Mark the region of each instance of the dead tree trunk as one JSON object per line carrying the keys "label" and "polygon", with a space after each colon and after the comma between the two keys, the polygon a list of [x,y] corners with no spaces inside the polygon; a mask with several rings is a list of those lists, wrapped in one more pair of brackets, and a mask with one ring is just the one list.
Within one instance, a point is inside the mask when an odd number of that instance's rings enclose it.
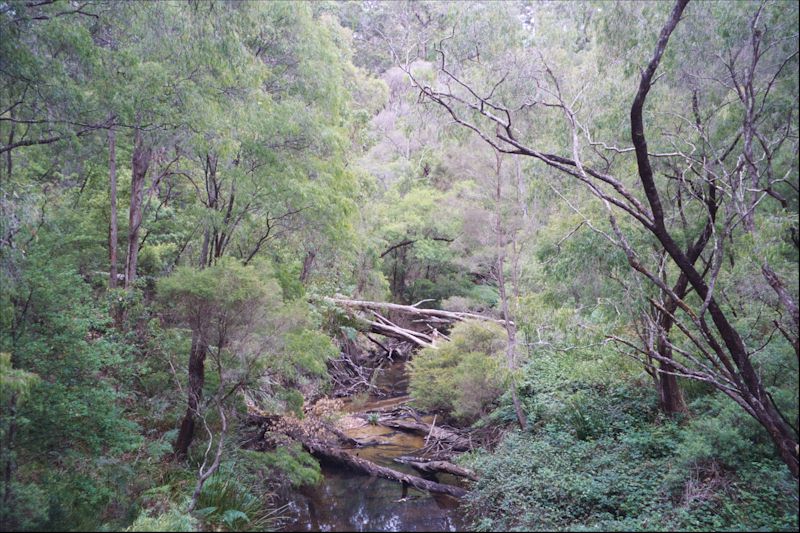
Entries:
{"label": "dead tree trunk", "polygon": [[307,251],[303,263],[302,269],[299,280],[300,280],[301,284],[306,284],[310,276],[314,263],[316,256],[316,251],[312,249]]}
{"label": "dead tree trunk", "polygon": [[453,431],[437,426],[432,426],[423,422],[388,416],[382,416],[379,421],[380,425],[392,428],[415,432],[424,435],[447,444],[454,451],[468,451],[472,449],[472,444],[469,438],[463,436]]}
{"label": "dead tree trunk", "polygon": [[394,461],[399,463],[408,465],[421,472],[428,473],[445,473],[460,477],[463,477],[474,481],[478,479],[477,475],[473,472],[467,469],[458,466],[448,461],[432,460],[425,460],[421,458],[413,457],[397,457]]}
{"label": "dead tree trunk", "polygon": [[341,298],[325,297],[324,300],[335,305],[350,309],[353,308],[370,309],[374,310],[379,309],[384,309],[398,312],[410,315],[422,319],[427,318],[434,319],[442,319],[449,324],[455,322],[469,320],[470,319],[495,322],[503,325],[506,321],[474,313],[449,311],[434,309],[430,309],[415,307],[420,304],[411,305],[393,304],[393,303],[356,300]]}
{"label": "dead tree trunk", "polygon": [[[249,423],[261,426],[258,440],[262,440],[267,430],[279,432],[302,444],[311,454],[320,459],[337,463],[372,476],[381,477],[402,483],[404,490],[408,486],[433,493],[445,494],[459,498],[467,494],[466,490],[457,486],[435,482],[379,465],[355,455],[339,446],[341,442],[358,446],[363,443],[351,438],[318,419],[308,417],[301,421],[287,417],[250,413]],[[318,436],[326,434],[330,435],[330,441]]]}
{"label": "dead tree trunk", "polygon": [[[436,327],[447,327],[456,322],[467,320],[480,320],[515,326],[509,319],[501,320],[474,313],[456,312],[434,309],[428,309],[417,307],[419,303],[412,305],[405,305],[389,303],[326,297],[324,301],[343,308],[354,314],[356,309],[365,312],[357,316],[371,332],[401,340],[411,344],[416,347],[427,348],[434,347],[435,338],[441,334]],[[413,329],[402,327],[388,319],[377,311],[389,311],[408,317],[410,321],[421,325],[419,329]]]}

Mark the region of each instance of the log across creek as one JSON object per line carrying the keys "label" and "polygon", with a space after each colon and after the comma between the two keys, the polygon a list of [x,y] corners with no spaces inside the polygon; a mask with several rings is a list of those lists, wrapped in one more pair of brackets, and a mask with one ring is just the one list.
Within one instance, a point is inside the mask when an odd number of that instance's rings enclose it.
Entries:
{"label": "log across creek", "polygon": [[457,486],[430,481],[423,478],[378,465],[370,461],[354,455],[342,449],[317,440],[310,439],[302,443],[314,456],[340,464],[370,475],[384,478],[399,482],[405,486],[409,486],[433,493],[446,494],[458,498],[462,497],[467,494],[466,490]]}
{"label": "log across creek", "polygon": [[[506,325],[504,321],[492,317],[474,313],[450,311],[417,307],[426,300],[413,305],[404,305],[385,302],[378,302],[340,298],[324,297],[324,301],[347,311],[352,315],[357,315],[364,325],[369,327],[369,331],[383,336],[401,340],[418,348],[433,348],[438,337],[443,335],[437,328],[448,327],[454,323],[469,320],[476,320],[493,322]],[[392,321],[385,315],[387,311],[402,315],[416,325],[412,327],[403,327]]]}
{"label": "log across creek", "polygon": [[453,451],[461,452],[472,450],[471,442],[466,438],[450,430],[421,422],[399,417],[390,417],[381,417],[379,423],[384,426],[407,431],[415,432],[443,442],[448,444]]}
{"label": "log across creek", "polygon": [[403,464],[409,465],[419,471],[427,473],[447,473],[452,475],[466,478],[475,481],[478,479],[474,472],[456,465],[447,461],[435,460],[426,460],[414,457],[398,457],[393,461]]}
{"label": "log across creek", "polygon": [[[340,431],[325,425],[324,432],[330,432],[332,439],[319,439],[320,431],[308,431],[308,419],[300,425],[294,420],[277,416],[262,416],[251,414],[250,421],[262,426],[261,439],[268,428],[288,436],[300,443],[313,455],[321,460],[333,462],[372,476],[380,477],[401,483],[404,489],[409,486],[432,493],[445,494],[458,498],[467,494],[467,490],[458,486],[433,481],[376,464],[341,446],[341,442],[351,445],[363,446],[364,443],[346,436]],[[422,472],[429,473],[447,473],[475,480],[474,473],[446,461],[428,461],[415,457],[401,457],[396,462],[405,463]],[[421,427],[407,428],[407,430],[423,430]],[[318,419],[314,424],[321,425]]]}

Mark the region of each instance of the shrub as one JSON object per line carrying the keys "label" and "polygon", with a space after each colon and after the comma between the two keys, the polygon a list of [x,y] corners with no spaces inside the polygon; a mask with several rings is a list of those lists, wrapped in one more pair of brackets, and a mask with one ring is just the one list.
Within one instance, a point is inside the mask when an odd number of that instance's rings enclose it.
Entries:
{"label": "shrub", "polygon": [[439,343],[436,347],[424,349],[418,353],[410,363],[410,393],[420,407],[427,410],[437,410],[462,423],[473,422],[487,413],[489,408],[503,392],[508,375],[504,361],[505,332],[499,325],[485,322],[469,321],[455,325],[451,333],[451,341]]}
{"label": "shrub", "polygon": [[164,531],[187,532],[198,531],[198,523],[196,519],[175,509],[171,510],[153,517],[149,516],[145,511],[141,513],[127,530],[133,532],[157,532]]}
{"label": "shrub", "polygon": [[574,391],[530,433],[511,433],[492,455],[484,451],[473,454],[464,461],[480,475],[467,502],[476,530],[565,530],[620,531],[643,530],[797,530],[797,486],[785,466],[757,441],[761,433],[743,423],[734,427],[736,411],[720,394],[692,404],[694,419],[684,426],[659,420],[653,412],[654,399],[641,387],[631,384],[605,388],[595,386]]}

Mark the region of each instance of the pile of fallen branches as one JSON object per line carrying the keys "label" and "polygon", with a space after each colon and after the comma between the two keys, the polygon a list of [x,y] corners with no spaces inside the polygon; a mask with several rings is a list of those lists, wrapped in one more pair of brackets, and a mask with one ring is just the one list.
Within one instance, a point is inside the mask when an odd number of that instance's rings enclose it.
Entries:
{"label": "pile of fallen branches", "polygon": [[[326,297],[325,301],[344,309],[364,323],[369,327],[370,332],[407,342],[417,347],[432,347],[438,338],[448,338],[443,332],[455,323],[467,320],[475,320],[488,321],[504,324],[502,320],[474,313],[449,311],[423,308],[418,306],[430,300],[424,300],[413,305],[407,305],[340,298]],[[409,322],[414,327],[404,327],[389,318],[390,313],[396,316],[402,316],[405,322]]]}
{"label": "pile of fallen branches", "polygon": [[334,393],[335,397],[347,397],[365,391],[371,391],[375,388],[372,382],[372,378],[376,367],[367,366],[353,361],[353,357],[343,351],[338,358],[328,360],[328,373],[334,386]]}
{"label": "pile of fallen branches", "polygon": [[378,423],[383,426],[404,431],[416,433],[425,437],[426,445],[420,450],[419,455],[428,459],[448,459],[460,452],[470,451],[476,448],[468,431],[461,430],[440,424],[436,425],[436,417],[431,424],[424,421],[413,409],[401,407],[390,412],[381,413]]}
{"label": "pile of fallen branches", "polygon": [[375,344],[379,349],[352,354],[344,350],[336,359],[329,359],[327,363],[329,375],[334,386],[333,397],[346,397],[363,392],[368,392],[374,396],[379,397],[386,394],[374,385],[376,373],[389,364],[399,360],[407,360],[413,347],[407,343],[394,339],[377,340],[367,333],[366,338]]}

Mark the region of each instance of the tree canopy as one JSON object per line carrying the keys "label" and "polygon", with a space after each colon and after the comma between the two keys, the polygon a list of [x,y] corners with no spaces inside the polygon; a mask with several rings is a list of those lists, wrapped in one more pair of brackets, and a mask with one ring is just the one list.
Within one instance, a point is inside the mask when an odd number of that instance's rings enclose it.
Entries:
{"label": "tree canopy", "polygon": [[[403,483],[403,504],[408,486],[466,496],[453,514],[470,530],[797,529],[800,325],[798,4],[784,0],[580,2],[395,1],[0,0],[0,522],[3,530],[257,530],[302,527],[290,517],[301,486],[320,484],[339,498],[359,497],[324,465],[331,460]],[[416,453],[382,455],[372,425],[426,437]],[[437,470],[472,480],[457,488],[427,478]],[[334,527],[316,516],[301,528]],[[394,458],[408,469],[386,473]]]}

